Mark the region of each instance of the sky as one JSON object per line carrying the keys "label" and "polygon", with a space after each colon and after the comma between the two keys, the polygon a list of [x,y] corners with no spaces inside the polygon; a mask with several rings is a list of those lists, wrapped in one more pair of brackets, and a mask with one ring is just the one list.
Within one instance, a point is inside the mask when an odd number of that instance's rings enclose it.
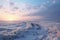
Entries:
{"label": "sky", "polygon": [[[51,20],[60,20],[60,0],[0,0],[0,15],[1,17],[0,18],[4,16],[10,15],[18,16],[18,17],[22,16],[26,17],[24,16],[32,16],[37,17],[38,15],[38,19],[40,15],[40,18],[43,18]],[[2,14],[3,16],[1,16]]]}

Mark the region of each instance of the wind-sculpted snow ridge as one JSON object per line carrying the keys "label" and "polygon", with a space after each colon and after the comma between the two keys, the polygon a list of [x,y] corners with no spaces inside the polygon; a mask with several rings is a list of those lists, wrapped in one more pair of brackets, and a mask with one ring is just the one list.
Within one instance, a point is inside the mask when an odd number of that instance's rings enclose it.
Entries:
{"label": "wind-sculpted snow ridge", "polygon": [[[14,24],[16,23],[12,24],[11,23],[8,28],[3,27],[3,26],[6,26],[8,26],[8,25],[4,25],[2,26],[2,25],[1,24],[2,28],[1,26],[0,31],[0,40],[60,40],[60,23],[42,23],[38,24],[40,23],[27,22],[24,22],[20,23]],[[11,25],[13,28],[10,28]]]}

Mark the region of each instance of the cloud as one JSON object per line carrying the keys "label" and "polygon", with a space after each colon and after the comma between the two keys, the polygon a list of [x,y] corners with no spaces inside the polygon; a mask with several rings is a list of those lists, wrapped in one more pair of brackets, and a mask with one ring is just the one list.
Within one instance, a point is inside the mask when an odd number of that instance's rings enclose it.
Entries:
{"label": "cloud", "polygon": [[[3,9],[3,12],[6,12],[11,14],[15,14],[19,16],[30,15],[30,14],[34,14],[40,11],[41,12],[41,11],[44,11],[46,9],[46,6],[43,5],[39,5],[39,6],[34,6],[28,3],[21,3],[20,4],[15,2],[12,2],[10,0],[3,0],[4,2],[8,2],[3,5],[3,8],[0,7],[1,8],[1,12],[2,12]],[[2,1],[2,0],[1,0]],[[1,14],[1,13],[0,14]]]}
{"label": "cloud", "polygon": [[[47,3],[43,2],[42,4],[38,6],[34,6],[28,3],[19,3],[21,4],[14,2],[9,1],[11,0],[4,0],[2,1],[8,2],[3,6],[2,10],[3,8],[3,13],[5,11],[11,14],[15,14],[20,16],[33,14],[38,13],[40,11],[40,12],[44,12],[47,8]],[[49,2],[49,1],[48,0],[48,2]],[[44,3],[45,3],[45,4],[44,5]],[[49,5],[50,5],[50,4],[49,3]],[[38,15],[39,15],[40,14],[38,14]]]}
{"label": "cloud", "polygon": [[[56,9],[59,9],[59,8],[57,8],[55,9],[54,7],[50,7],[54,5],[57,3],[57,0],[48,0],[48,1],[44,2],[41,4],[40,5],[36,5],[35,6],[29,3],[16,3],[16,2],[11,2],[10,0],[9,2],[7,1],[7,3],[3,5],[0,6],[0,13],[2,16],[3,14],[12,14],[12,15],[17,15],[17,16],[26,16],[27,15],[27,16],[42,16],[42,15],[45,17],[46,16],[48,17],[51,16],[51,14],[56,15],[54,14],[55,13],[55,11],[57,11]],[[51,13],[51,10],[52,10],[52,13]],[[4,1],[6,2],[5,0]],[[56,10],[54,11],[54,10]],[[59,16],[57,15],[57,16]],[[53,16],[52,17],[53,18]],[[57,4],[58,5],[58,4]],[[54,8],[54,9],[53,9]],[[58,10],[59,11],[59,10]],[[57,12],[56,13],[57,13]],[[54,16],[55,17],[55,16]]]}
{"label": "cloud", "polygon": [[55,4],[56,2],[56,0],[52,0],[54,1],[51,3]]}
{"label": "cloud", "polygon": [[48,7],[48,8],[44,13],[43,11],[42,15],[45,14],[43,15],[47,18],[45,18],[46,20],[55,21],[59,21],[60,19],[60,15],[59,17],[60,13],[60,4],[56,2],[56,3]]}
{"label": "cloud", "polygon": [[[19,5],[14,3],[10,3],[10,5],[5,6],[7,5],[3,5],[3,8],[1,4],[0,9],[1,7],[0,11],[2,12],[3,9],[3,13],[6,12],[12,14],[16,14],[21,16],[22,15],[26,15],[32,13],[34,13],[38,11],[38,8],[34,9],[36,8],[34,7],[33,6],[29,4],[23,3]],[[1,13],[0,12],[0,14],[1,14]]]}

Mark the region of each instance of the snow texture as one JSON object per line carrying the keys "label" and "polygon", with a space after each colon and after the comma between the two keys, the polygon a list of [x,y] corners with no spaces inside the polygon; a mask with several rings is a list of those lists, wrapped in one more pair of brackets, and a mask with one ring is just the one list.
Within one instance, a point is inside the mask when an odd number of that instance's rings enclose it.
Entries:
{"label": "snow texture", "polygon": [[44,22],[23,22],[9,23],[0,23],[0,40],[60,40],[60,23],[56,22],[46,22],[42,21]]}

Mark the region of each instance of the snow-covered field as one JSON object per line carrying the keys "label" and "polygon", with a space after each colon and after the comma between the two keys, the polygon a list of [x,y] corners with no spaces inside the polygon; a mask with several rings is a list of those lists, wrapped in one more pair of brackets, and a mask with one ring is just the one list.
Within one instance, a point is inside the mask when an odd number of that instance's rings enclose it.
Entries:
{"label": "snow-covered field", "polygon": [[0,40],[60,40],[60,23],[58,22],[44,21],[39,21],[33,22],[27,21],[29,22],[20,22],[6,23],[0,23]]}

